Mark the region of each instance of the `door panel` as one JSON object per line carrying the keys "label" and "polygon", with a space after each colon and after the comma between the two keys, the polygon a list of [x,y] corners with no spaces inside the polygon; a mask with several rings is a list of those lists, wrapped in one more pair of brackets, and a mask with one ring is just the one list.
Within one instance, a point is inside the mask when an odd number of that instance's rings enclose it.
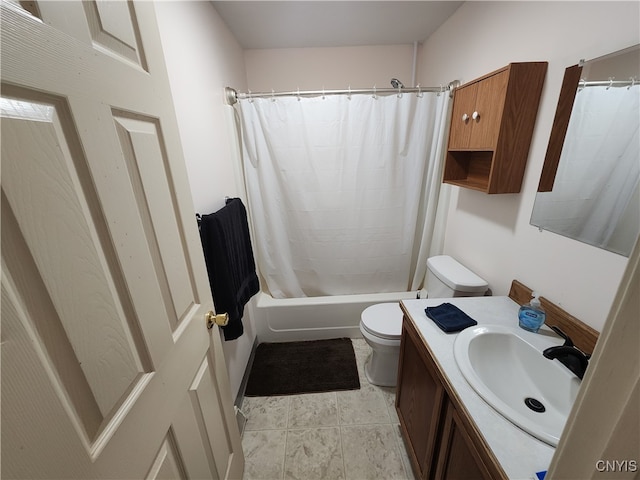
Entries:
{"label": "door panel", "polygon": [[[101,267],[107,263],[101,244],[107,244],[110,239],[100,238],[91,216],[91,205],[96,203],[95,195],[86,184],[86,160],[72,155],[69,145],[78,142],[77,137],[67,141],[61,124],[69,121],[67,115],[54,106],[24,100],[2,99],[3,112],[9,112],[2,120],[2,154],[3,192],[25,244],[22,248],[30,251],[38,272],[36,278],[31,280],[43,285],[47,293],[45,301],[52,307],[47,313],[51,321],[60,323],[64,341],[74,352],[102,416],[112,410],[145,370],[128,325],[123,319],[125,310],[116,293],[109,270]],[[87,321],[91,322],[92,328],[86,328]],[[30,289],[27,283],[22,291]]]}
{"label": "door panel", "polygon": [[174,331],[182,320],[186,318],[196,303],[197,294],[189,274],[189,260],[185,258],[180,230],[176,220],[179,213],[176,207],[167,168],[166,150],[158,122],[152,118],[133,117],[124,112],[114,112],[114,122],[138,206],[154,262],[154,269],[159,280],[168,316]]}
{"label": "door panel", "polygon": [[14,4],[2,2],[2,218],[2,449],[2,475],[11,478],[236,478],[242,475],[243,459],[219,334],[206,330],[204,314],[213,308],[152,2],[45,2],[29,9],[41,15],[42,22]]}
{"label": "door panel", "polygon": [[161,447],[149,473],[146,478],[150,480],[186,480],[186,476],[185,469],[178,451],[172,430],[170,430]]}

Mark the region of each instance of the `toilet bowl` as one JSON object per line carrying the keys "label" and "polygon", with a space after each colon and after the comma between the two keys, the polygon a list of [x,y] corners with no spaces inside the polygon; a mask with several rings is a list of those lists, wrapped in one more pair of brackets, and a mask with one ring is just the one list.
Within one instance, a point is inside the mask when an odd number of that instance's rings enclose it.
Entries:
{"label": "toilet bowl", "polygon": [[[382,303],[369,306],[361,313],[360,330],[361,334],[373,351],[365,363],[365,374],[368,381],[374,385],[390,387],[396,386],[403,313],[398,303]],[[482,296],[487,292],[488,283],[462,265],[450,256],[442,255],[429,258],[427,262],[427,277],[426,282],[428,298],[446,298],[466,296]]]}
{"label": "toilet bowl", "polygon": [[365,340],[372,347],[372,352],[365,364],[365,375],[370,383],[381,386],[395,386],[398,366],[403,313],[398,303],[382,303],[369,306],[361,314],[360,330]]}

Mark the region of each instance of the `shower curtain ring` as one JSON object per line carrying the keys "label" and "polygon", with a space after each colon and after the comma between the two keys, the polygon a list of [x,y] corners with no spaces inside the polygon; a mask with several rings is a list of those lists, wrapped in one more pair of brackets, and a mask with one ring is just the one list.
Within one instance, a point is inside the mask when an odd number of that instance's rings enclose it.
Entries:
{"label": "shower curtain ring", "polygon": [[612,87],[613,83],[615,77],[609,77],[609,84],[606,88],[606,90],[608,90]]}
{"label": "shower curtain ring", "polygon": [[351,100],[351,87],[349,84],[348,88],[348,92],[347,96],[348,100]]}
{"label": "shower curtain ring", "polygon": [[373,99],[377,99],[377,92],[376,85],[374,85],[373,89],[373,93],[372,97]]}
{"label": "shower curtain ring", "polygon": [[627,90],[628,90],[635,85],[636,79],[636,77],[630,77],[631,83],[627,88]]}
{"label": "shower curtain ring", "polygon": [[273,89],[271,91],[272,95],[271,96],[271,101],[274,102],[276,101],[275,97],[275,93]]}
{"label": "shower curtain ring", "polygon": [[422,98],[424,94],[423,93],[421,90],[420,84],[417,85],[418,91],[416,95],[417,98]]}
{"label": "shower curtain ring", "polygon": [[397,98],[400,99],[401,99],[403,95],[402,95],[401,91],[401,87],[399,86],[398,85],[398,89]]}
{"label": "shower curtain ring", "polygon": [[300,92],[299,86],[297,89],[297,100],[300,101],[301,101]]}
{"label": "shower curtain ring", "polygon": [[248,90],[248,97],[249,97],[248,99],[249,103],[253,103],[254,99],[253,99],[251,90]]}
{"label": "shower curtain ring", "polygon": [[322,94],[322,98],[324,101],[325,97],[325,89],[323,85]]}

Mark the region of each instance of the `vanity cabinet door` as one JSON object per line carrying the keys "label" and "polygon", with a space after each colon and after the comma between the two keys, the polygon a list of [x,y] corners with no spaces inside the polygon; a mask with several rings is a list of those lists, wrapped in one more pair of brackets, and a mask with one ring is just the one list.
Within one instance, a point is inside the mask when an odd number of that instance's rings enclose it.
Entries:
{"label": "vanity cabinet door", "polygon": [[432,477],[435,454],[435,449],[444,396],[444,390],[434,371],[418,336],[410,322],[405,318],[403,322],[403,331],[401,345],[398,380],[398,388],[396,394],[396,406],[402,430],[417,478],[426,479]]}
{"label": "vanity cabinet door", "polygon": [[482,479],[491,480],[492,476],[485,466],[480,455],[454,406],[449,402],[447,402],[445,418],[442,427],[442,433],[434,480],[478,480]]}

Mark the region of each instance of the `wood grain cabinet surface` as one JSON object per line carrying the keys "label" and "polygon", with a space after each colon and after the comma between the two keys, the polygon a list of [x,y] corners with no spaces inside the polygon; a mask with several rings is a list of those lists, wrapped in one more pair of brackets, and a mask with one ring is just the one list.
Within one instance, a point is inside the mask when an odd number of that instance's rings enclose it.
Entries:
{"label": "wood grain cabinet surface", "polygon": [[528,62],[524,63],[512,63],[507,66],[468,83],[455,90],[449,138],[443,182],[489,193],[516,193],[520,191],[548,62]]}
{"label": "wood grain cabinet surface", "polygon": [[446,386],[447,381],[410,319],[405,316],[402,331],[398,383],[396,394],[396,408],[400,421],[401,430],[414,471],[416,478],[425,480],[430,479],[449,480],[472,479],[476,480],[507,479],[506,475],[457,398],[451,387]]}

